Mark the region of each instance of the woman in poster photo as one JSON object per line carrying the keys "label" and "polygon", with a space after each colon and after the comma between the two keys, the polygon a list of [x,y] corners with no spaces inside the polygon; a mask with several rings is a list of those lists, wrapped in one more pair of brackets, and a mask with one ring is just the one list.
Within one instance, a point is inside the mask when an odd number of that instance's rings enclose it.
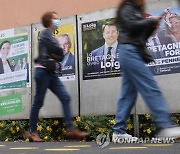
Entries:
{"label": "woman in poster photo", "polygon": [[0,74],[8,73],[12,72],[10,65],[10,63],[8,59],[8,55],[10,51],[11,45],[10,41],[6,40],[4,41],[0,44],[0,56],[1,54],[0,63]]}
{"label": "woman in poster photo", "polygon": [[168,12],[164,20],[165,20],[166,34],[167,36],[171,36],[172,37],[174,42],[179,42],[180,40],[180,15],[174,13]]}

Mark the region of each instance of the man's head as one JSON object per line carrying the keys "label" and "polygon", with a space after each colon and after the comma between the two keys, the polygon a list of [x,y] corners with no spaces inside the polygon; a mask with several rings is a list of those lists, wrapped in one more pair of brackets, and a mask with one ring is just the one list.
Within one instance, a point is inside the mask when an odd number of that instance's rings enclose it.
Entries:
{"label": "man's head", "polygon": [[23,57],[22,61],[24,65],[25,64],[27,63],[26,57]]}
{"label": "man's head", "polygon": [[12,59],[11,64],[13,66],[15,66],[16,62],[15,63],[15,59]]}
{"label": "man's head", "polygon": [[63,50],[64,55],[66,55],[69,51],[71,47],[71,40],[69,35],[67,34],[62,34],[58,37],[58,41],[60,46]]}
{"label": "man's head", "polygon": [[18,59],[17,64],[20,65],[21,65],[21,59]]}
{"label": "man's head", "polygon": [[106,43],[107,43],[108,46],[112,46],[117,40],[119,35],[119,31],[116,25],[112,22],[107,22],[109,23],[104,24],[102,28],[103,34],[103,38],[104,38]]}

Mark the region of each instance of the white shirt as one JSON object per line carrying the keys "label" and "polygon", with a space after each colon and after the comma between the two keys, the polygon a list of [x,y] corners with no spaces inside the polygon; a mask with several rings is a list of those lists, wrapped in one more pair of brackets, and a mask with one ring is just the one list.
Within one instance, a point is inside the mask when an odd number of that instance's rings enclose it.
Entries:
{"label": "white shirt", "polygon": [[3,63],[4,73],[8,73],[12,72],[8,63],[4,64]]}
{"label": "white shirt", "polygon": [[159,46],[161,44],[159,39],[157,35],[154,36],[151,36],[148,40],[148,42],[150,46],[154,46],[154,39],[153,41],[154,37],[156,41]]}
{"label": "white shirt", "polygon": [[62,66],[63,67],[64,67],[69,57],[70,53],[68,52],[64,57],[63,61],[61,62]]}
{"label": "white shirt", "polygon": [[111,51],[111,55],[115,56],[116,54],[116,53],[118,42],[116,41],[112,46],[108,46],[105,42],[104,55],[107,56],[108,48],[108,47],[112,47]]}
{"label": "white shirt", "polygon": [[[117,40],[112,46],[108,46],[105,42],[104,52],[104,56],[106,57],[108,52],[108,48],[111,47],[112,47],[111,52],[111,56],[112,56],[111,60],[115,58],[113,57],[116,57],[116,53],[118,42]],[[106,59],[104,61],[104,63],[106,63]],[[106,67],[105,70],[103,71],[106,71]]]}

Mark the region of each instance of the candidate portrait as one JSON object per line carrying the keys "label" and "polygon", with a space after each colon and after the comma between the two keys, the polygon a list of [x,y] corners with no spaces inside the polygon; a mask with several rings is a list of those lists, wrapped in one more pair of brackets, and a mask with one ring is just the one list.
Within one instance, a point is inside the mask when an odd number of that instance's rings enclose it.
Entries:
{"label": "candidate portrait", "polygon": [[117,25],[113,22],[112,21],[105,23],[102,27],[102,35],[104,40],[104,44],[90,52],[89,57],[86,58],[89,59],[87,63],[87,73],[102,72],[106,72],[106,73],[115,71],[119,71],[120,67],[119,60],[119,53],[118,49],[119,45],[118,43],[119,31]]}

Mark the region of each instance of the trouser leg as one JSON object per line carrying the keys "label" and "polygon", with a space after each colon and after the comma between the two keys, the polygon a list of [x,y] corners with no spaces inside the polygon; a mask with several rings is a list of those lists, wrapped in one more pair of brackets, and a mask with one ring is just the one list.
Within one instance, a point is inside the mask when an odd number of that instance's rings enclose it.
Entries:
{"label": "trouser leg", "polygon": [[118,133],[123,134],[126,132],[126,123],[132,109],[135,103],[137,96],[137,92],[136,88],[133,84],[129,79],[127,74],[124,71],[123,75],[122,84],[122,90],[121,95],[118,102],[117,106],[116,117],[115,119],[116,123],[114,126],[114,132],[118,134]]}
{"label": "trouser leg", "polygon": [[37,123],[38,119],[39,111],[43,105],[43,103],[46,91],[48,87],[49,82],[48,75],[47,75],[45,70],[41,68],[36,68],[35,73],[34,80],[35,78],[36,85],[34,101],[32,105],[31,111],[30,114],[30,132],[36,132],[37,130]]}
{"label": "trouser leg", "polygon": [[72,122],[72,113],[70,103],[71,100],[69,95],[64,86],[58,77],[54,74],[53,78],[51,80],[51,84],[50,88],[52,92],[56,95],[61,102],[62,103],[64,115],[68,130],[69,129],[73,129]]}

